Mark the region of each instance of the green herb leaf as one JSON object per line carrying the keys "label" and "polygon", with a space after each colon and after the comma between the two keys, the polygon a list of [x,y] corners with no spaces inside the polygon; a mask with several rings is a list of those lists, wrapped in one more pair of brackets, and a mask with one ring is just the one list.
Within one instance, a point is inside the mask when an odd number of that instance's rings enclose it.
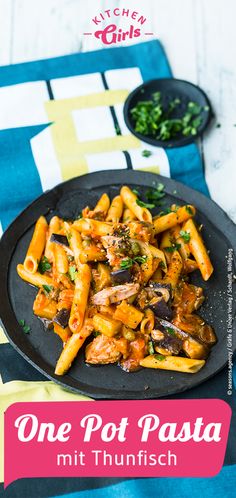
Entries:
{"label": "green herb leaf", "polygon": [[44,291],[46,295],[49,295],[52,290],[53,290],[53,286],[49,285],[44,285],[42,286]]}
{"label": "green herb leaf", "polygon": [[26,325],[25,320],[20,320],[19,323],[22,328],[24,332],[24,333],[28,334],[29,333],[31,329],[29,325]]}
{"label": "green herb leaf", "polygon": [[140,194],[138,190],[134,189],[132,190],[135,195],[139,196]]}
{"label": "green herb leaf", "polygon": [[142,152],[142,156],[147,158],[151,156],[152,154],[153,153],[149,150],[143,150]]}
{"label": "green herb leaf", "polygon": [[159,354],[155,354],[155,356],[154,356],[156,360],[160,361],[164,361],[166,359],[164,355]]}
{"label": "green herb leaf", "polygon": [[157,187],[154,189],[149,189],[145,194],[148,200],[153,202],[156,205],[160,205],[159,200],[163,198],[165,195],[164,191],[163,193],[164,187],[165,186],[161,183],[158,183]]}
{"label": "green herb leaf", "polygon": [[47,257],[45,255],[41,260],[38,266],[39,271],[42,275],[43,274],[47,271],[50,271],[52,267]]}
{"label": "green herb leaf", "polygon": [[171,208],[166,208],[166,209],[160,212],[159,214],[160,218],[162,216],[164,216],[174,211],[171,210]]}
{"label": "green herb leaf", "polygon": [[137,198],[136,202],[138,206],[143,207],[149,209],[151,209],[155,207],[155,204],[151,203],[153,204],[149,203],[146,203],[138,199]]}
{"label": "green herb leaf", "polygon": [[185,206],[187,212],[191,215],[193,215],[193,211],[191,207],[187,205],[188,206]]}
{"label": "green herb leaf", "polygon": [[93,336],[96,337],[102,334],[98,331],[93,331]]}
{"label": "green herb leaf", "polygon": [[180,249],[181,245],[182,244],[176,243],[174,243],[170,246],[164,247],[164,251],[165,250],[170,253],[172,253],[177,250]]}
{"label": "green herb leaf", "polygon": [[127,258],[122,260],[120,264],[120,268],[123,269],[128,269],[132,267],[135,262],[142,264],[146,262],[147,258],[147,256],[145,255],[143,256],[136,256],[132,259],[133,258],[127,257]]}
{"label": "green herb leaf", "polygon": [[69,266],[69,271],[68,269],[69,276],[72,282],[74,282],[78,274],[77,269],[76,271],[76,266],[72,265],[74,266]]}
{"label": "green herb leaf", "polygon": [[175,336],[175,332],[172,328],[168,327],[166,327],[167,332],[171,335],[174,336]]}
{"label": "green herb leaf", "polygon": [[151,355],[155,353],[154,347],[152,341],[149,341],[148,344],[148,353]]}
{"label": "green herb leaf", "polygon": [[141,263],[142,264],[146,262],[147,258],[147,256],[145,255],[141,256],[137,256],[133,258],[133,262],[134,261],[138,263]]}
{"label": "green herb leaf", "polygon": [[186,231],[182,230],[181,229],[179,233],[181,237],[182,239],[183,237],[184,242],[187,243],[189,242],[191,237],[190,238],[190,234]]}
{"label": "green herb leaf", "polygon": [[123,269],[128,269],[132,267],[133,266],[133,262],[132,258],[128,258],[130,257],[127,258],[122,260],[120,264],[120,268]]}

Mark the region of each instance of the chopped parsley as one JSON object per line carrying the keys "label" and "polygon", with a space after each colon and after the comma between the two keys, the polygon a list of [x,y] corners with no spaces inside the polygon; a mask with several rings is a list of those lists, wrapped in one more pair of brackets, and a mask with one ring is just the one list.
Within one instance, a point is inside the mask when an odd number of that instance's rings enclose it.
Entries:
{"label": "chopped parsley", "polygon": [[160,261],[159,266],[160,268],[165,269],[166,269],[166,266],[164,262],[162,261]]}
{"label": "chopped parsley", "polygon": [[138,206],[143,207],[149,209],[151,209],[155,207],[155,204],[151,203],[147,203],[142,201],[138,199],[137,198],[136,202]]}
{"label": "chopped parsley", "polygon": [[72,282],[74,282],[78,274],[77,269],[76,271],[76,266],[72,265],[73,266],[69,266],[69,271],[68,269],[69,276]]}
{"label": "chopped parsley", "polygon": [[43,274],[47,271],[50,271],[52,267],[47,257],[45,256],[44,256],[39,263],[38,268],[40,273]]}
{"label": "chopped parsley", "polygon": [[133,258],[127,257],[127,258],[122,260],[120,264],[120,268],[123,269],[128,269],[132,267],[135,262],[142,264],[146,262],[147,256],[145,255],[143,256],[136,256]]}
{"label": "chopped parsley", "polygon": [[133,266],[133,262],[132,258],[128,257],[127,258],[122,260],[120,264],[120,268],[123,269],[128,269],[132,267]]}
{"label": "chopped parsley", "polygon": [[145,255],[141,256],[135,256],[133,259],[134,262],[140,263],[142,264],[146,262],[147,258],[147,256]]}
{"label": "chopped parsley", "polygon": [[152,154],[153,153],[149,150],[146,150],[146,149],[142,151],[142,156],[147,158],[151,156]]}
{"label": "chopped parsley", "polygon": [[165,195],[164,189],[164,185],[162,183],[158,183],[157,187],[152,189],[150,189],[146,192],[146,196],[148,200],[153,202],[156,205],[160,205],[160,199],[162,199]]}
{"label": "chopped parsley", "polygon": [[194,214],[192,208],[188,205],[185,206],[187,212],[191,215],[193,215]]}
{"label": "chopped parsley", "polygon": [[189,242],[191,237],[190,238],[190,234],[187,231],[181,230],[180,229],[180,233],[179,231],[181,238],[185,241],[183,242],[187,243]]}
{"label": "chopped parsley", "polygon": [[173,253],[175,251],[180,249],[181,245],[182,244],[177,243],[173,243],[171,246],[165,247],[164,246],[164,250],[168,251],[166,252]]}
{"label": "chopped parsley", "polygon": [[164,216],[172,212],[175,212],[170,208],[166,208],[166,209],[160,212],[159,214],[160,218],[162,216]]}
{"label": "chopped parsley", "polygon": [[149,341],[148,344],[148,353],[151,355],[155,353],[154,347],[152,341]]}
{"label": "chopped parsley", "polygon": [[24,333],[28,334],[29,333],[31,329],[29,325],[26,325],[25,320],[20,320],[19,323],[22,328],[24,332]]}
{"label": "chopped parsley", "polygon": [[102,334],[98,331],[93,331],[93,336],[96,337]]}
{"label": "chopped parsley", "polygon": [[48,295],[50,294],[53,289],[53,286],[51,285],[44,285],[42,286],[45,294]]}
{"label": "chopped parsley", "polygon": [[154,356],[156,360],[160,361],[164,361],[166,359],[164,355],[159,354],[155,354]]}
{"label": "chopped parsley", "polygon": [[166,327],[167,332],[171,335],[174,336],[175,336],[175,332],[172,328],[168,327]]}
{"label": "chopped parsley", "polygon": [[[164,141],[169,140],[179,135],[186,136],[196,135],[202,122],[202,113],[207,110],[205,107],[201,107],[195,102],[188,102],[185,106],[184,110],[179,109],[181,101],[178,97],[169,102],[167,106],[164,106],[162,98],[161,92],[154,92],[150,100],[140,100],[131,110],[131,115],[135,131],[145,136],[149,136]],[[178,116],[176,113],[176,108],[178,111]]]}

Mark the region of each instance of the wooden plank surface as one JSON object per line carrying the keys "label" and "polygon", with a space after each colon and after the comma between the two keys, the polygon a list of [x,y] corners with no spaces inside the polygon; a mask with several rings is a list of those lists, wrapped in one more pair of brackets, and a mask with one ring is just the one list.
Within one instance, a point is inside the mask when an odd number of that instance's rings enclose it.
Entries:
{"label": "wooden plank surface", "polygon": [[[126,0],[125,8],[138,11],[150,20],[149,28],[163,43],[175,77],[187,79],[199,84],[209,96],[217,116],[216,120],[202,142],[202,150],[205,162],[206,177],[212,198],[222,206],[236,222],[236,197],[233,192],[236,181],[236,154],[234,145],[236,138],[236,101],[235,97],[236,79],[236,37],[235,32],[236,0],[227,0],[227,9],[223,0],[145,0]],[[98,12],[119,6],[124,8],[124,3],[120,0],[33,0],[0,0],[0,65],[25,61],[102,48],[100,41],[91,36],[84,37],[83,33],[91,28],[91,18]],[[216,128],[216,122],[222,126]]]}

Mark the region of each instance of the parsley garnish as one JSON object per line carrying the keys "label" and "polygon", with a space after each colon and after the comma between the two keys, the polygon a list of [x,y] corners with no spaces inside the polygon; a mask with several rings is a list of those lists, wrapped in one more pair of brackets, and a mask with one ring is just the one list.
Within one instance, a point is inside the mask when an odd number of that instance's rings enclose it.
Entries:
{"label": "parsley garnish", "polygon": [[181,245],[182,244],[174,243],[170,246],[166,247],[164,247],[164,251],[165,249],[166,251],[171,253],[179,249],[180,249]]}
{"label": "parsley garnish", "polygon": [[133,259],[133,261],[139,263],[143,264],[145,261],[146,263],[147,257],[148,256],[144,255],[142,256],[135,256]]}
{"label": "parsley garnish", "polygon": [[154,356],[156,360],[157,359],[159,361],[164,361],[166,359],[164,355],[159,354],[155,354]]}
{"label": "parsley garnish", "polygon": [[159,214],[160,218],[162,216],[164,216],[172,212],[175,212],[170,209],[172,208],[166,208],[166,209],[160,212]]}
{"label": "parsley garnish", "polygon": [[72,282],[74,282],[78,274],[77,269],[76,271],[76,266],[70,266],[68,271],[69,275],[70,278]]}
{"label": "parsley garnish", "polygon": [[146,192],[146,196],[148,200],[153,202],[156,205],[160,205],[159,201],[165,196],[164,190],[164,186],[162,183],[158,183],[157,187],[152,189],[150,189]]}
{"label": "parsley garnish", "polygon": [[98,331],[93,331],[93,336],[96,337],[102,334]]}
{"label": "parsley garnish", "polygon": [[193,211],[191,207],[187,205],[185,207],[187,212],[191,215],[193,215]]}
{"label": "parsley garnish", "polygon": [[132,259],[133,258],[127,257],[127,258],[122,260],[120,264],[120,268],[123,269],[128,269],[132,267],[135,262],[143,264],[145,261],[146,263],[147,256],[145,255],[143,256],[136,256]]}
{"label": "parsley garnish", "polygon": [[153,153],[149,150],[143,150],[142,152],[142,156],[147,158],[151,156],[152,154]]}
{"label": "parsley garnish", "polygon": [[44,256],[39,263],[38,268],[40,273],[43,274],[47,271],[50,271],[51,269],[51,265],[47,257],[45,256]]}
{"label": "parsley garnish", "polygon": [[140,195],[138,190],[134,189],[132,190],[135,195],[139,196]]}
{"label": "parsley garnish", "polygon": [[149,209],[151,209],[155,207],[155,204],[151,203],[146,203],[138,199],[137,198],[136,202],[138,206],[143,207]]}
{"label": "parsley garnish", "polygon": [[175,333],[173,329],[169,327],[166,327],[167,332],[173,336],[175,336]]}
{"label": "parsley garnish", "polygon": [[29,325],[26,325],[25,320],[20,320],[19,323],[22,328],[24,332],[24,333],[28,334],[29,333],[31,329]]}
{"label": "parsley garnish", "polygon": [[148,344],[148,353],[151,355],[155,353],[155,352],[152,341],[149,341]]}
{"label": "parsley garnish", "polygon": [[53,286],[49,285],[44,285],[42,286],[45,294],[48,295],[49,295],[52,290],[53,290]]}
{"label": "parsley garnish", "polygon": [[120,264],[120,268],[123,269],[128,269],[132,267],[133,263],[133,262],[132,258],[128,258],[130,257],[127,258],[122,260]]}
{"label": "parsley garnish", "polygon": [[145,136],[150,136],[163,141],[169,140],[178,135],[187,136],[192,135],[196,135],[202,122],[201,114],[205,109],[194,102],[188,102],[184,110],[179,117],[176,117],[175,110],[181,103],[180,99],[176,98],[168,103],[168,105],[164,107],[162,100],[161,92],[155,92],[150,100],[139,101],[131,110],[132,121],[133,121],[135,131]]}
{"label": "parsley garnish", "polygon": [[181,238],[183,238],[184,242],[187,243],[190,241],[190,234],[186,231],[182,230],[178,233],[180,233]]}

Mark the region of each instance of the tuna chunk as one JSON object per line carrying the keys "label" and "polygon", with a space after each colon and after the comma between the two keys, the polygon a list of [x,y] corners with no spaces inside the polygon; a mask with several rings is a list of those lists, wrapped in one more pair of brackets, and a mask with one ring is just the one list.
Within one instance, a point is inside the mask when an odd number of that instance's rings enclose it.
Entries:
{"label": "tuna chunk", "polygon": [[128,283],[128,284],[113,286],[115,287],[108,287],[97,293],[92,297],[92,303],[96,305],[107,305],[107,306],[113,303],[116,303],[120,301],[128,298],[132,296],[138,292],[140,287],[139,284],[135,283]]}
{"label": "tuna chunk", "polygon": [[121,358],[121,354],[117,347],[116,339],[108,337],[102,334],[96,337],[86,348],[85,357],[86,355],[86,362],[92,364],[106,364],[115,363]]}

